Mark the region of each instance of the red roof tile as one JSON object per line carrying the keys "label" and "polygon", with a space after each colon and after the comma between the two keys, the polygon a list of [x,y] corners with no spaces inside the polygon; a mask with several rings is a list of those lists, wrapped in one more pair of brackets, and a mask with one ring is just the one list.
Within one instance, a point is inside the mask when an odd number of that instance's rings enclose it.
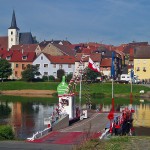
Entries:
{"label": "red roof tile", "polygon": [[110,67],[112,62],[112,59],[110,58],[104,58],[106,59],[102,59],[102,61],[100,65],[100,67]]}
{"label": "red roof tile", "polygon": [[36,47],[37,49],[38,44],[22,44],[24,45],[21,44],[19,45],[13,45],[11,48],[11,50],[18,50],[28,52],[35,52]]}
{"label": "red roof tile", "polygon": [[8,36],[3,36],[5,37],[0,37],[0,50],[7,50],[8,46]]}
{"label": "red roof tile", "polygon": [[74,64],[75,62],[75,57],[73,56],[52,56],[48,54],[44,54],[51,62],[53,64]]}
{"label": "red roof tile", "polygon": [[[89,56],[90,56],[91,59],[95,62],[100,62],[101,60],[101,54],[99,53],[93,53],[88,56],[83,59],[83,62],[88,62],[89,60]],[[88,54],[78,53],[76,55],[75,61],[77,62],[81,61],[81,59],[82,55],[86,55]]]}
{"label": "red roof tile", "polygon": [[[22,52],[15,50],[16,51],[9,50],[11,51],[2,51],[1,49],[0,54],[1,58],[5,59],[9,56],[11,56],[10,60],[7,61],[12,62],[33,62],[33,60],[34,60],[36,56],[35,52],[26,52],[22,53]],[[22,60],[23,56],[27,56],[27,59],[23,59]]]}

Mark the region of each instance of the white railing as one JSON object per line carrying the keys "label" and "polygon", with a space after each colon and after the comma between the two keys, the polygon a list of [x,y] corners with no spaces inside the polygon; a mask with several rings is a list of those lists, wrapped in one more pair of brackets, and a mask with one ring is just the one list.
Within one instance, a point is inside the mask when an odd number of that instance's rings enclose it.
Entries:
{"label": "white railing", "polygon": [[51,131],[51,127],[47,127],[49,128],[45,128],[43,131],[39,131],[32,135],[34,136],[31,137],[26,139],[29,141],[32,141],[41,137],[45,135]]}

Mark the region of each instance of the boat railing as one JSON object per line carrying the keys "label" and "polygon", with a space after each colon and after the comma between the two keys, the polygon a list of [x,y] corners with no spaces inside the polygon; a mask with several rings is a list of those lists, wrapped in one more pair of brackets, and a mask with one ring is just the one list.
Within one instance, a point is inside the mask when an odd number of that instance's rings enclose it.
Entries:
{"label": "boat railing", "polygon": [[47,134],[51,131],[52,128],[50,127],[45,128],[44,130],[36,132],[37,133],[33,134],[33,136],[29,138],[27,138],[27,141],[32,141],[41,137]]}

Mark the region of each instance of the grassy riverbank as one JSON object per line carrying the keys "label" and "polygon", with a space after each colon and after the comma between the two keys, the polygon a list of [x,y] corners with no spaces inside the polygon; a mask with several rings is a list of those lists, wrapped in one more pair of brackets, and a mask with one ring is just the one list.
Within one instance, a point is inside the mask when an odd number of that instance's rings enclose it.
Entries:
{"label": "grassy riverbank", "polygon": [[108,140],[99,140],[97,139],[89,141],[83,144],[82,146],[75,148],[75,150],[126,150],[124,149],[129,150],[149,150],[150,146],[150,137],[140,136],[131,137],[125,136],[126,137],[117,136],[119,137],[115,137]]}
{"label": "grassy riverbank", "polygon": [[[0,91],[7,90],[21,90],[25,89],[42,90],[57,90],[57,85],[58,87],[59,82],[31,82],[15,81],[11,81],[9,82],[0,82]],[[90,88],[89,89],[89,93],[92,94],[99,95],[97,94],[111,95],[112,89],[111,91],[112,87],[111,83],[93,83],[91,84],[87,84],[87,86],[83,85],[82,89],[83,91],[83,93],[87,93],[86,87]],[[129,84],[114,84],[114,92],[115,94],[119,94],[128,95],[130,93],[130,89],[131,85]],[[146,91],[144,92],[150,91],[150,88],[140,85],[135,85],[134,83],[133,88],[133,95],[139,95],[139,91],[142,90]],[[79,85],[77,85],[77,93],[79,90]]]}

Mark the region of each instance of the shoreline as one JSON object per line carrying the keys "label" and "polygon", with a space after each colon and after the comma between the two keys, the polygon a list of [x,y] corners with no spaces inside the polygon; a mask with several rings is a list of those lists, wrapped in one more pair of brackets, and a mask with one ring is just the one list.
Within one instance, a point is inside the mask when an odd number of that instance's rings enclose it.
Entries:
{"label": "shoreline", "polygon": [[27,90],[12,90],[0,91],[0,94],[5,95],[19,96],[32,97],[52,97],[52,93],[53,94],[57,92],[54,90],[37,90],[29,89]]}
{"label": "shoreline", "polygon": [[[8,90],[0,91],[0,94],[3,95],[8,95],[17,96],[32,97],[53,97],[53,94],[58,92],[54,90],[37,90],[29,89],[25,89],[23,90]],[[147,100],[148,99],[149,101],[150,95],[150,91],[149,91],[146,93],[142,94],[138,96],[136,95],[132,97],[137,97],[142,98]],[[131,95],[123,94],[114,94],[115,97],[128,97]],[[105,95],[106,97],[108,96],[106,95]]]}

